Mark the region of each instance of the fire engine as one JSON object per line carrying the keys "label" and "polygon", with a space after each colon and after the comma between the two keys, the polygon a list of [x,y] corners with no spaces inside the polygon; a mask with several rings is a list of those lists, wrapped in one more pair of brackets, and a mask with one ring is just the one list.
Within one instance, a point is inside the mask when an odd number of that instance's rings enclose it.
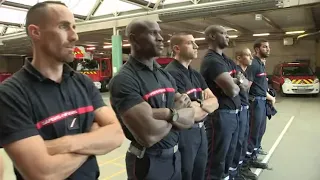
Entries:
{"label": "fire engine", "polygon": [[23,56],[18,55],[8,54],[1,54],[0,57],[0,83],[2,82],[16,72],[21,69],[21,68],[24,64],[27,59],[27,56],[21,55]]}
{"label": "fire engine", "polygon": [[282,63],[275,66],[272,78],[272,86],[275,90],[280,91],[281,95],[286,96],[284,95],[291,94],[311,94],[315,96],[319,95],[319,80],[316,76],[315,74],[307,63],[299,62],[290,62],[288,63]]}

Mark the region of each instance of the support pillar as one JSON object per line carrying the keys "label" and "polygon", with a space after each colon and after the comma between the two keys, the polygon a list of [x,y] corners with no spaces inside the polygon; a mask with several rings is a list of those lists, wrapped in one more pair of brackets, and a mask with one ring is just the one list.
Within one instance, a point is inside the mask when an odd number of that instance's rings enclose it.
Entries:
{"label": "support pillar", "polygon": [[316,40],[316,68],[315,68],[317,76],[320,78],[320,44],[319,40]]}
{"label": "support pillar", "polygon": [[112,76],[113,76],[118,72],[121,67],[123,63],[122,54],[122,39],[121,35],[115,34],[112,37],[112,65],[113,67],[112,72]]}

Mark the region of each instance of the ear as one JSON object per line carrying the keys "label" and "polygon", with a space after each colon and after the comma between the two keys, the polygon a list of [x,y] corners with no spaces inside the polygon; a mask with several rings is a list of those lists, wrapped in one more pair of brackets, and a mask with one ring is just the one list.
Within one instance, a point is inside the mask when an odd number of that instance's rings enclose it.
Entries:
{"label": "ear", "polygon": [[173,48],[173,50],[175,53],[180,51],[180,47],[178,45],[174,45]]}
{"label": "ear", "polygon": [[209,34],[211,35],[209,36],[211,40],[215,40],[216,38],[217,37],[213,34]]}
{"label": "ear", "polygon": [[40,28],[37,26],[32,24],[27,27],[29,36],[33,39],[37,39],[36,40],[40,39],[41,34],[40,32]]}

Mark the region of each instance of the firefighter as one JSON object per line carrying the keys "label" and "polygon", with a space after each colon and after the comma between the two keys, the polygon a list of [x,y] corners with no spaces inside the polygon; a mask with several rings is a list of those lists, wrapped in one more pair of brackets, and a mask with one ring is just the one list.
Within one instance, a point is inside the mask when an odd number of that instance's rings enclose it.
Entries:
{"label": "firefighter", "polygon": [[36,180],[45,179],[94,180],[98,179],[100,172],[95,155],[103,155],[119,147],[122,143],[124,138],[122,129],[113,110],[105,105],[99,91],[95,87],[92,81],[86,76],[73,71],[66,63],[72,62],[74,58],[73,49],[78,38],[75,28],[75,20],[73,14],[63,3],[54,1],[39,2],[28,10],[26,20],[27,34],[32,41],[33,51],[33,58],[32,62],[27,61],[25,65],[17,72],[0,85],[0,143],[13,162],[17,180],[30,179]]}
{"label": "firefighter", "polygon": [[238,135],[239,112],[241,108],[241,103],[239,95],[240,87],[243,85],[244,81],[236,76],[236,64],[223,53],[223,50],[228,46],[229,40],[226,29],[221,26],[213,25],[205,29],[205,37],[209,47],[208,51],[203,59],[200,70],[208,86],[216,97],[218,98],[219,108],[213,113],[208,116],[208,120],[205,123],[208,139],[208,160],[206,170],[206,179],[218,180],[229,177],[229,169],[231,166],[237,141]]}
{"label": "firefighter", "polygon": [[[248,82],[249,87],[246,89],[241,89],[239,94],[241,101],[241,110],[239,114],[239,131],[238,140],[236,148],[236,152],[234,157],[232,167],[229,168],[230,172],[230,176],[237,180],[246,179],[258,179],[257,175],[252,172],[250,168],[242,166],[247,150],[247,142],[249,131],[249,88],[251,84]],[[235,55],[236,57],[237,70],[240,76],[245,76],[242,78],[248,81],[252,81],[252,77],[248,76],[246,72],[247,67],[251,65],[252,61],[252,57],[250,49],[244,48],[245,49],[238,50]]]}
{"label": "firefighter", "polygon": [[197,52],[198,46],[195,41],[193,36],[191,34],[179,33],[172,36],[170,40],[171,48],[175,55],[173,61],[164,68],[174,77],[179,92],[188,94],[188,95],[192,101],[192,105],[196,107],[197,111],[195,118],[201,120],[195,123],[191,129],[184,130],[180,132],[179,150],[181,154],[182,170],[182,180],[204,180],[205,176],[205,168],[207,160],[207,139],[204,124],[207,114],[210,114],[218,108],[218,103],[216,98],[208,87],[200,73],[190,67],[190,63],[197,58]]}
{"label": "firefighter", "polygon": [[136,19],[129,24],[126,29],[126,34],[131,44],[131,54],[128,60],[110,82],[110,97],[111,103],[122,124],[126,136],[131,142],[128,150],[126,154],[126,160],[127,176],[129,180],[141,180],[145,179],[160,180],[177,180],[181,179],[181,160],[180,153],[178,149],[179,133],[179,129],[186,129],[191,127],[194,123],[195,110],[191,106],[191,101],[187,94],[182,94],[178,93],[175,81],[169,73],[163,70],[155,60],[161,53],[164,47],[159,25],[155,22],[146,20]]}
{"label": "firefighter", "polygon": [[270,49],[269,44],[267,40],[262,38],[256,40],[253,47],[255,52],[255,55],[251,66],[248,67],[247,72],[253,78],[252,83],[249,94],[250,104],[250,127],[249,142],[248,146],[247,155],[250,160],[249,162],[250,166],[258,168],[267,169],[268,167],[266,163],[262,163],[258,161],[257,156],[261,148],[261,141],[263,136],[266,129],[266,106],[267,100],[271,102],[274,106],[275,101],[275,97],[271,96],[268,92],[268,87],[267,76],[265,66],[265,62],[270,53]]}

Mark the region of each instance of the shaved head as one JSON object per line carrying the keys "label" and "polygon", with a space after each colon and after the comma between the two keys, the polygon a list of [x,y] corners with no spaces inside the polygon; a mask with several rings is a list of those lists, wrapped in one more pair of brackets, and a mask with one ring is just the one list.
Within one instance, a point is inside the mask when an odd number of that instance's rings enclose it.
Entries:
{"label": "shaved head", "polygon": [[222,49],[226,48],[229,44],[229,37],[226,30],[223,26],[217,25],[212,25],[208,27],[205,30],[204,35],[205,33],[205,38],[207,42],[209,45],[209,47],[214,49],[217,48]]}
{"label": "shaved head", "polygon": [[211,36],[212,36],[219,32],[221,32],[225,29],[221,26],[219,25],[212,25],[208,27],[207,27],[204,32],[206,40],[209,41],[207,40],[211,40]]}
{"label": "shaved head", "polygon": [[131,22],[126,28],[126,35],[128,38],[131,45],[131,52],[135,54],[139,54],[139,56],[144,56],[147,58],[155,57],[160,55],[163,49],[163,39],[161,35],[161,30],[159,24],[155,21],[148,20],[144,19],[136,19]]}
{"label": "shaved head", "polygon": [[27,35],[29,35],[28,28],[28,26],[32,24],[35,25],[39,26],[43,25],[44,22],[46,22],[48,14],[49,13],[48,8],[52,5],[61,5],[67,7],[65,4],[59,1],[46,1],[38,3],[30,8],[27,13],[26,18],[26,24],[25,22],[26,31]]}

